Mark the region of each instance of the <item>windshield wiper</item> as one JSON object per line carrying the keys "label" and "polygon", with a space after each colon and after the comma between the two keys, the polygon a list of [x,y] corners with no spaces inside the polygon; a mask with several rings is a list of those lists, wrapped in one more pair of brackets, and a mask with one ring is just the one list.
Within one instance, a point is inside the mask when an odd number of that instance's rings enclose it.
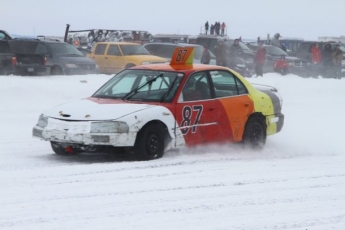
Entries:
{"label": "windshield wiper", "polygon": [[124,100],[128,98],[128,99],[133,96],[138,92],[138,90],[142,88],[148,84],[150,84],[156,80],[158,78],[163,76],[163,73],[160,74],[156,76],[151,78],[141,85],[140,85],[129,92],[121,99]]}

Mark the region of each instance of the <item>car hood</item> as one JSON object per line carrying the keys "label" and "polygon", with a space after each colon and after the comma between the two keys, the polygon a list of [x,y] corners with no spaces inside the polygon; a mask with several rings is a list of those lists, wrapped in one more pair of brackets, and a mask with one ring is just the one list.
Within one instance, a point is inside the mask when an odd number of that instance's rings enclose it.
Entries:
{"label": "car hood", "polygon": [[163,63],[168,61],[166,60],[168,59],[157,56],[151,55],[130,55],[127,57],[133,58],[131,59],[141,60],[143,62],[159,62]]}
{"label": "car hood", "polygon": [[[289,62],[297,61],[301,61],[303,60],[297,57],[289,56],[285,56],[285,60]],[[282,57],[280,56],[273,56],[272,54],[273,59],[276,60],[280,59]]]}
{"label": "car hood", "polygon": [[142,104],[120,101],[122,100],[107,99],[89,98],[84,99],[68,103],[57,106],[45,112],[44,111],[44,115],[54,118],[58,119],[69,120],[88,121],[101,120],[115,120],[130,114],[143,110],[155,107],[154,105]]}

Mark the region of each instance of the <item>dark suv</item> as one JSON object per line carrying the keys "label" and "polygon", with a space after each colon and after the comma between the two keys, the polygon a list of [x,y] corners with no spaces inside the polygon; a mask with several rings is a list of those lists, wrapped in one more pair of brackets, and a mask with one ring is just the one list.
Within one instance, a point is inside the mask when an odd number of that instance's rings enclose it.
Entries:
{"label": "dark suv", "polygon": [[27,54],[40,54],[46,56],[46,66],[50,66],[50,75],[69,75],[86,74],[90,74],[99,73],[98,66],[94,61],[86,57],[79,51],[73,46],[67,43],[56,40],[25,39],[14,39],[9,41],[12,51],[16,53]]}
{"label": "dark suv", "polygon": [[[219,40],[224,40],[227,48],[228,50],[233,45],[234,41],[234,39],[229,39],[231,38],[217,36],[211,35],[199,35],[196,39],[195,43],[203,46],[207,46],[208,47],[210,51],[214,53],[215,46],[216,46]],[[247,66],[247,67],[251,68],[253,67],[254,53],[245,43],[241,42],[239,44],[241,48],[242,52],[241,52],[240,56],[245,62]]]}

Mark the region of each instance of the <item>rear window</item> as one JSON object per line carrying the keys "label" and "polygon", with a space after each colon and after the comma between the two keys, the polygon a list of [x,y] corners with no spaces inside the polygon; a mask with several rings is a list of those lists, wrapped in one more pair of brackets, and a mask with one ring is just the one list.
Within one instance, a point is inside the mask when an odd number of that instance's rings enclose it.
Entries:
{"label": "rear window", "polygon": [[9,42],[11,50],[15,53],[26,54],[34,54],[38,43],[37,42],[25,41],[16,40],[13,40],[9,41]]}
{"label": "rear window", "polygon": [[9,45],[8,42],[4,42],[0,41],[0,53],[11,53],[11,50]]}

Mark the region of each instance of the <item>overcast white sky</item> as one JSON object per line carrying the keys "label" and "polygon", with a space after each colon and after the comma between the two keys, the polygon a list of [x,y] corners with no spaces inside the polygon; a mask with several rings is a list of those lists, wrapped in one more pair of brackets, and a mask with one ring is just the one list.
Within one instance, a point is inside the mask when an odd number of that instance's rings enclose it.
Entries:
{"label": "overcast white sky", "polygon": [[229,37],[255,38],[278,32],[285,37],[301,37],[305,39],[315,39],[319,36],[338,36],[345,35],[343,29],[345,0],[340,0],[317,1],[313,0],[290,0],[286,1],[278,0],[215,0],[211,1],[181,0],[168,1],[164,0],[135,0],[125,1],[103,0],[92,1],[88,0],[58,0],[54,1],[34,0],[1,0],[0,28],[12,34],[31,35],[63,36],[67,22],[71,25],[70,30],[95,29],[112,29],[147,30],[153,34],[162,33],[175,33],[197,35],[207,19],[211,24],[216,21],[225,22],[228,27],[228,33]]}

